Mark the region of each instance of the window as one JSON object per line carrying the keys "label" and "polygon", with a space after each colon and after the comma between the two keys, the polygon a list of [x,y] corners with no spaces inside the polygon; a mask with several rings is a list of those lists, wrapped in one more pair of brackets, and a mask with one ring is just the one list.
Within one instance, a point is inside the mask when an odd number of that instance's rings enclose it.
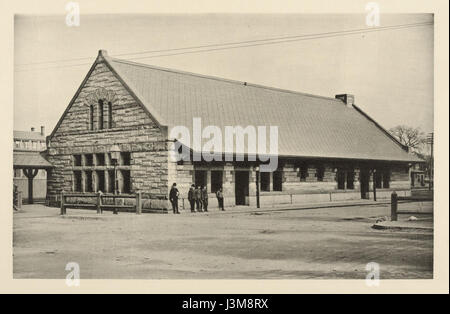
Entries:
{"label": "window", "polygon": [[308,176],[308,167],[306,163],[302,163],[300,166],[300,181],[304,182]]}
{"label": "window", "polygon": [[318,165],[316,168],[316,173],[317,181],[318,181],[322,182],[324,179],[324,174],[325,170],[323,165]]}
{"label": "window", "polygon": [[112,193],[117,190],[122,192],[129,193],[131,190],[131,171],[125,167],[120,167],[130,165],[131,153],[129,152],[123,152],[120,158],[121,162],[118,169],[117,168],[118,173],[117,177],[118,181],[116,184],[115,170],[111,169],[106,170],[104,167],[110,164],[106,153],[84,154],[79,154],[73,155],[73,167],[92,167],[84,170],[79,168],[73,168],[74,174],[73,181],[74,191],[81,191],[81,183],[83,183],[83,192],[93,192],[100,191],[108,193]]}
{"label": "window", "polygon": [[375,176],[375,187],[381,189],[382,187],[382,172],[380,171],[376,171]]}
{"label": "window", "polygon": [[86,166],[93,166],[93,155],[91,154],[86,154],[85,157]]}
{"label": "window", "polygon": [[349,189],[354,189],[354,177],[355,177],[353,169],[338,169],[336,177],[338,185],[338,189],[342,190]]}
{"label": "window", "polygon": [[93,192],[93,184],[92,175],[92,171],[86,171],[85,174],[85,188],[86,192]]}
{"label": "window", "polygon": [[282,191],[282,190],[283,172],[280,170],[276,170],[278,171],[273,172],[273,190],[276,191]]}
{"label": "window", "polygon": [[375,174],[375,187],[380,189],[383,188],[389,188],[390,186],[390,171],[387,169],[379,169],[381,170],[377,170]]}
{"label": "window", "polygon": [[121,180],[119,190],[122,193],[129,193],[131,192],[131,188],[130,171],[128,170],[121,170],[120,172],[121,176]]}
{"label": "window", "polygon": [[223,171],[211,171],[211,193],[215,193],[216,192],[221,188],[222,188],[223,176]]}
{"label": "window", "polygon": [[108,128],[112,128],[113,127],[112,118],[113,120],[112,109],[112,103],[110,102],[108,102]]}
{"label": "window", "polygon": [[98,112],[99,116],[98,129],[102,130],[104,127],[104,108],[103,104],[104,104],[103,100],[99,100],[98,103]]}
{"label": "window", "polygon": [[199,187],[206,186],[207,186],[207,172],[204,170],[196,170],[195,169],[194,174],[195,179],[194,177],[195,186],[201,186]]}
{"label": "window", "polygon": [[95,106],[91,105],[89,107],[89,130],[94,130],[94,107]]}
{"label": "window", "polygon": [[82,156],[80,155],[74,155],[73,158],[73,162],[74,166],[82,166]]}
{"label": "window", "polygon": [[96,161],[97,161],[96,165],[99,166],[104,166],[105,164],[105,155],[103,154],[96,154]]}
{"label": "window", "polygon": [[96,174],[98,183],[97,187],[97,191],[105,192],[105,171],[96,171]]}
{"label": "window", "polygon": [[338,185],[337,189],[338,188],[340,190],[345,190],[345,186],[346,176],[345,171],[341,169],[338,169],[336,177]]}
{"label": "window", "polygon": [[121,152],[120,155],[120,165],[130,165],[131,163],[131,153],[129,152]]}
{"label": "window", "polygon": [[269,172],[262,172],[260,173],[261,191],[270,191],[270,177],[271,173]]}
{"label": "window", "polygon": [[[99,98],[97,105],[89,105],[89,130],[93,130],[97,129],[99,130],[108,129],[113,127],[113,123],[112,104],[111,102],[105,103],[105,100]],[[94,121],[97,121],[96,127],[95,125]],[[97,113],[94,111],[97,110]]]}
{"label": "window", "polygon": [[81,171],[74,171],[74,178],[73,185],[74,183],[73,190],[76,192],[82,192],[82,175]]}
{"label": "window", "polygon": [[349,189],[354,189],[354,176],[355,178],[354,171],[352,170],[348,170],[346,173],[346,188]]}
{"label": "window", "polygon": [[108,180],[109,184],[108,187],[107,192],[112,193],[115,191],[115,174],[113,170],[109,170],[108,173]]}
{"label": "window", "polygon": [[[389,170],[385,170],[383,173],[383,188],[390,188],[390,172]],[[422,177],[422,186],[423,184],[423,175]]]}

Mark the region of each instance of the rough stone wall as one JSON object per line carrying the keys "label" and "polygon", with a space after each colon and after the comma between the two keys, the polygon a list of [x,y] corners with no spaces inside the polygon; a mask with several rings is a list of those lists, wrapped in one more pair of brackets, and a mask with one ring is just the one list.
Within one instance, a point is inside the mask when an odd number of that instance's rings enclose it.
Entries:
{"label": "rough stone wall", "polygon": [[[283,168],[284,175],[283,188],[283,192],[290,193],[307,193],[328,192],[339,191],[336,176],[336,169],[331,163],[324,163],[324,174],[323,181],[318,181],[316,174],[316,169],[313,164],[308,166],[308,175],[305,181],[301,181],[300,178],[299,169],[295,167],[293,163],[286,163]],[[403,166],[394,165],[391,167],[390,186],[389,190],[398,189],[410,189],[410,177],[407,165]],[[347,191],[360,191],[360,171],[359,167],[354,167],[354,189]],[[371,174],[369,182],[369,188],[373,190],[373,178]]]}
{"label": "rough stone wall", "polygon": [[[102,167],[94,167],[90,166],[74,167],[73,154],[107,153],[113,144],[117,144],[123,152],[131,152],[131,161],[129,166],[119,166],[119,169],[130,170],[131,184],[132,191],[142,191],[144,198],[151,198],[151,208],[167,208],[168,182],[168,146],[164,133],[160,128],[148,115],[104,63],[99,63],[93,71],[51,140],[48,149],[48,159],[56,167],[49,173],[47,192],[49,200],[55,200],[62,191],[72,191],[74,184],[73,170],[110,170],[115,168],[108,162]],[[112,129],[90,130],[90,120],[89,99],[99,88],[115,94],[112,104]],[[98,123],[98,111],[94,117],[94,125]],[[104,118],[107,122],[107,114]]]}
{"label": "rough stone wall", "polygon": [[409,168],[406,166],[396,166],[391,169],[391,173],[390,178],[391,178],[390,185],[390,189],[410,189],[411,187],[411,181],[409,172]]}
{"label": "rough stone wall", "polygon": [[300,192],[309,192],[329,191],[337,189],[336,175],[331,165],[325,163],[324,176],[323,181],[318,181],[316,175],[316,168],[312,165],[308,167],[308,175],[305,181],[300,181],[300,177],[299,170],[295,167],[293,163],[286,163],[283,169],[285,181],[283,183],[283,191]]}
{"label": "rough stone wall", "polygon": [[[316,173],[316,169],[313,164],[308,169],[308,177],[304,182],[300,182],[299,169],[296,169],[293,163],[285,163],[283,167],[283,191],[273,191],[273,185],[270,192],[260,191],[260,198],[261,206],[271,206],[283,204],[323,202],[349,200],[357,200],[361,199],[359,178],[361,173],[359,167],[354,167],[354,189],[340,190],[337,189],[336,173],[336,167],[330,163],[325,163],[323,181],[317,181]],[[218,167],[213,164],[204,164],[201,166],[194,166],[191,162],[175,165],[176,169],[173,173],[171,183],[176,181],[181,195],[180,200],[180,209],[184,201],[184,208],[188,211],[189,205],[186,198],[189,187],[194,181],[194,170],[204,170],[208,171],[208,188],[210,191],[210,170],[223,170],[223,186],[225,198],[225,207],[231,207],[235,206],[235,173],[238,171],[249,171],[249,206],[256,206],[256,173],[254,167],[250,167],[244,168],[237,166],[230,162],[225,163],[224,166]],[[399,195],[406,196],[410,186],[407,166],[399,166],[393,165],[391,171],[390,189],[377,189],[377,199],[389,198],[392,190],[397,190]],[[210,194],[209,208],[218,208],[214,194]],[[371,175],[369,182],[370,189],[369,196],[372,199],[373,180]]]}

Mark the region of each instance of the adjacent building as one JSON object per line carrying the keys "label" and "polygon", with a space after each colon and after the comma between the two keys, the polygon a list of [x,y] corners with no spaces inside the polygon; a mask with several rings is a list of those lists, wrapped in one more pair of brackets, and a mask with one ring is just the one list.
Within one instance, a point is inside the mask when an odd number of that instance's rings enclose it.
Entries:
{"label": "adjacent building", "polygon": [[[406,148],[355,104],[355,98],[349,94],[326,97],[285,90],[136,63],[109,57],[105,51],[100,51],[94,63],[51,134],[47,139],[48,147],[46,159],[55,167],[49,172],[47,187],[47,200],[57,202],[61,191],[120,193],[141,191],[146,199],[143,207],[166,210],[169,206],[168,195],[170,186],[176,181],[182,198],[187,197],[188,188],[193,183],[206,186],[211,194],[223,187],[226,206],[256,205],[258,196],[261,206],[288,203],[326,202],[336,200],[371,199],[375,188],[379,198],[388,197],[393,189],[402,196],[411,193],[410,169],[419,159],[411,155]],[[192,131],[194,118],[201,119],[202,126],[216,126],[222,131],[228,126],[278,126],[278,168],[272,172],[260,172],[260,162],[246,157],[241,161],[172,160],[169,155],[174,142],[179,142],[189,149],[191,155],[198,153],[188,140],[170,136],[174,127],[183,126]],[[120,157],[116,163],[112,158],[111,151],[113,147],[120,148]],[[229,152],[224,148],[224,153],[236,154],[233,147]],[[212,206],[217,202],[210,200]]]}
{"label": "adjacent building", "polygon": [[[46,139],[44,126],[41,126],[40,131],[36,131],[33,126],[30,131],[13,131],[13,136],[14,176],[13,183],[17,186],[19,191],[21,191],[24,202],[27,202],[29,198],[29,187],[28,178],[26,175],[27,169],[37,166],[36,162],[39,163],[48,164],[40,154],[42,152],[46,150]],[[47,171],[44,169],[36,169],[36,173],[33,180],[33,191],[34,199],[38,201],[46,201],[47,183]]]}

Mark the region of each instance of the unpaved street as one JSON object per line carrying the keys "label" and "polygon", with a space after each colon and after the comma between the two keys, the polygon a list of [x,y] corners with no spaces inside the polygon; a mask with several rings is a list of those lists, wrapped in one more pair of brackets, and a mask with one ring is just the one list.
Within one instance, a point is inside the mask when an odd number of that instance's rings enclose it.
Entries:
{"label": "unpaved street", "polygon": [[68,262],[79,262],[82,278],[99,279],[305,279],[353,278],[364,279],[366,275],[365,265],[371,261],[381,265],[381,279],[398,278],[433,278],[433,236],[431,232],[417,231],[380,231],[371,228],[377,217],[389,215],[390,209],[387,205],[376,206],[331,208],[253,213],[220,212],[175,215],[151,214],[138,215],[121,213],[117,216],[107,213],[98,216],[95,212],[69,209],[68,217],[59,217],[59,209],[34,205],[23,207],[23,211],[14,213],[14,278],[65,278],[67,273],[65,267]]}

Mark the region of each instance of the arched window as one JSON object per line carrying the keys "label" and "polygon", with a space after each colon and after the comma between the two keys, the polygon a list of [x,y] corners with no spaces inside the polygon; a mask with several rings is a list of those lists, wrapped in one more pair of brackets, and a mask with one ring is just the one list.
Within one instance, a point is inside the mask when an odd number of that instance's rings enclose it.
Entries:
{"label": "arched window", "polygon": [[104,128],[104,111],[103,100],[100,99],[98,102],[99,106],[98,105],[99,114],[98,129],[100,129],[100,130]]}
{"label": "arched window", "polygon": [[95,106],[91,105],[89,107],[89,130],[93,130],[94,128],[94,107]]}
{"label": "arched window", "polygon": [[112,103],[110,102],[108,102],[108,128],[112,128],[113,126],[113,120],[112,107]]}

